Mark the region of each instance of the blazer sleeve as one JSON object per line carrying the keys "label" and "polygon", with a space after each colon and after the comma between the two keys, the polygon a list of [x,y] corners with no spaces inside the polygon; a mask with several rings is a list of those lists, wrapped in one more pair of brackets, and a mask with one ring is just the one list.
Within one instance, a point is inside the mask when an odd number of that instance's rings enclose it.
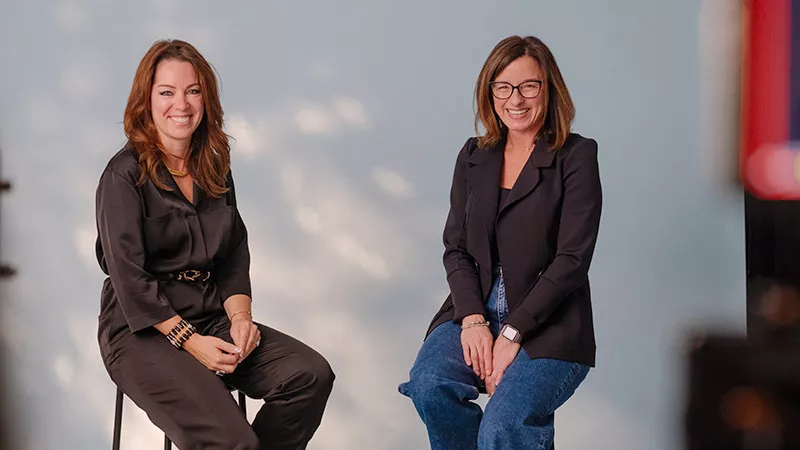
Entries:
{"label": "blazer sleeve", "polygon": [[474,314],[486,314],[481,294],[479,278],[474,259],[467,251],[465,246],[466,232],[466,217],[469,200],[469,191],[465,177],[468,157],[478,144],[476,138],[470,138],[464,145],[457,158],[450,194],[450,208],[444,229],[443,240],[445,249],[443,259],[454,308],[454,322],[458,323],[466,316]]}
{"label": "blazer sleeve", "polygon": [[555,258],[515,310],[510,314],[505,322],[518,330],[525,336],[536,330],[549,317],[562,301],[576,289],[588,282],[588,272],[598,235],[602,204],[602,196],[597,157],[597,144],[595,140],[587,139],[575,147],[564,157],[563,169],[564,196],[562,206]]}
{"label": "blazer sleeve", "polygon": [[134,181],[108,169],[101,178],[96,195],[96,218],[99,238],[102,249],[106,272],[109,275],[114,292],[129,327],[134,333],[173,317],[176,313],[166,297],[159,290],[157,278],[145,269],[146,251],[142,229],[143,216],[139,191]]}
{"label": "blazer sleeve", "polygon": [[229,252],[215,265],[215,277],[223,303],[231,296],[237,294],[243,294],[252,298],[250,272],[250,256],[247,231],[246,227],[237,207],[235,188],[232,176],[229,172],[229,183],[230,189],[227,194],[229,198],[229,204],[232,208],[233,222],[230,239],[231,245]]}

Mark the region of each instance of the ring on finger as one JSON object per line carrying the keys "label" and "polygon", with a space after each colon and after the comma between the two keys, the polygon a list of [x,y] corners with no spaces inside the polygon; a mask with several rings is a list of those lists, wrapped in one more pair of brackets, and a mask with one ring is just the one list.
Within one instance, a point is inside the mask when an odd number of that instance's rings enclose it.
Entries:
{"label": "ring on finger", "polygon": [[225,372],[222,370],[219,370],[215,371],[215,373],[217,376],[221,376],[225,375]]}

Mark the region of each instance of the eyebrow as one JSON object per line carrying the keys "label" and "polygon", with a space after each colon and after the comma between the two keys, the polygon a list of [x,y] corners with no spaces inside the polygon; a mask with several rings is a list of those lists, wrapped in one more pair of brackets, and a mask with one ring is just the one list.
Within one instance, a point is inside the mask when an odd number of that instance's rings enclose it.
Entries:
{"label": "eyebrow", "polygon": [[[538,82],[543,82],[543,80],[539,78],[531,78],[529,79],[524,80],[519,84],[523,83],[535,81]],[[493,82],[501,82],[511,84],[513,84],[507,81],[502,81],[496,80]]]}
{"label": "eyebrow", "polygon": [[[175,87],[171,85],[165,84],[160,84],[155,86],[158,88],[170,88],[175,89]],[[188,88],[186,89],[191,88],[197,86],[199,87],[199,83],[194,83],[186,87]]]}

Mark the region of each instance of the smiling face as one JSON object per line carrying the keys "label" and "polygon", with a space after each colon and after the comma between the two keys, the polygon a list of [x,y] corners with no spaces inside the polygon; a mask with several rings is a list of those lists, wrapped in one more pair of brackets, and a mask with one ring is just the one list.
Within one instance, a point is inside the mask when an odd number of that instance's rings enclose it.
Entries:
{"label": "smiling face", "polygon": [[187,151],[190,145],[192,136],[202,120],[204,112],[204,102],[196,73],[191,63],[178,60],[165,60],[160,62],[156,68],[153,85],[151,91],[151,114],[162,145],[173,154],[181,154]]}
{"label": "smiling face", "polygon": [[[494,88],[505,96],[508,92],[502,92],[503,89],[512,89],[506,83],[520,88],[512,90],[510,97],[503,99],[493,94],[493,104],[495,112],[510,132],[529,133],[537,133],[544,123],[547,106],[546,101],[547,95],[544,91],[546,84],[543,73],[537,61],[529,56],[523,56],[516,59],[506,66],[494,79]],[[526,96],[536,95],[535,98],[526,98],[522,94]],[[536,93],[536,84],[538,84],[540,92]]]}

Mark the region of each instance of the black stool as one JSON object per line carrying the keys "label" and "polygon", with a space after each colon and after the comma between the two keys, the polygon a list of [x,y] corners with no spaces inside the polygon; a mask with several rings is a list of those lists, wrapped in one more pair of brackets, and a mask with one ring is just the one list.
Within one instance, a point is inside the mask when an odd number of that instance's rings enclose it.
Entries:
{"label": "black stool", "polygon": [[[120,450],[123,403],[123,392],[117,387],[116,396],[115,414],[113,435],[112,450]],[[242,391],[238,391],[238,402],[242,413],[246,416],[246,396]],[[165,433],[164,450],[172,450],[172,443],[168,436]],[[229,387],[230,391],[234,389]]]}

